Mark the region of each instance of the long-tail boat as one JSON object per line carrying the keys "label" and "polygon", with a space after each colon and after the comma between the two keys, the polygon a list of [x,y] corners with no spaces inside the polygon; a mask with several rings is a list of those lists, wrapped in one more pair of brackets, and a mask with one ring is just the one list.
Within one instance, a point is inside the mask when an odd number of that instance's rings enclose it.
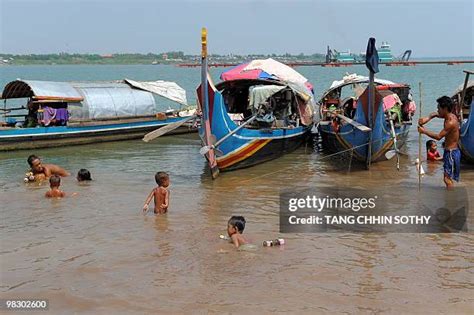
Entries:
{"label": "long-tail boat", "polygon": [[[157,101],[155,94],[184,106],[187,104],[185,91],[174,82],[159,81],[143,82],[128,80],[108,82],[60,82],[25,80],[16,80],[7,84],[3,90],[1,97],[4,101],[4,106],[0,110],[0,118],[4,118],[0,123],[0,151],[51,147],[140,138],[148,132],[189,118],[176,111],[161,112],[157,110]],[[186,124],[172,133],[181,133],[197,131]],[[14,104],[6,104],[9,99]]]}
{"label": "long-tail boat", "polygon": [[214,85],[208,72],[207,61],[207,33],[203,28],[202,41],[202,81],[197,90],[198,94],[198,105],[202,114],[201,125],[199,132],[204,146],[201,150],[201,154],[205,155],[208,161],[213,178],[217,177],[220,171],[234,170],[251,166],[277,158],[296,149],[306,140],[313,123],[313,117],[315,103],[311,85],[306,78],[291,68],[272,59],[256,60],[239,65],[221,74],[222,83]]}
{"label": "long-tail boat", "polygon": [[460,122],[461,127],[460,134],[460,147],[464,160],[470,163],[474,163],[474,114],[472,109],[474,106],[474,81],[468,79],[474,72],[469,70],[464,70],[465,75],[465,82],[455,92],[452,98],[456,106],[457,112]]}
{"label": "long-tail boat", "polygon": [[334,153],[341,152],[348,152],[356,160],[366,163],[368,168],[372,162],[389,159],[398,154],[405,143],[416,107],[411,94],[409,85],[396,83],[386,80],[376,79],[372,70],[369,77],[360,76],[355,74],[345,76],[342,80],[333,82],[331,86],[323,95],[319,102],[321,118],[318,129],[322,139],[323,147]]}

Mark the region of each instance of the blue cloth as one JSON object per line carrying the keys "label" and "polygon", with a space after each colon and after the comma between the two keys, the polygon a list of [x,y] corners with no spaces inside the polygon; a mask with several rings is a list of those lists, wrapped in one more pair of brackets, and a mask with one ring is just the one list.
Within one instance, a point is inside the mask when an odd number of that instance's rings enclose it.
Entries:
{"label": "blue cloth", "polygon": [[379,58],[375,43],[375,38],[370,38],[368,42],[366,53],[366,65],[370,72],[374,73],[378,73],[379,71],[378,66],[379,62]]}
{"label": "blue cloth", "polygon": [[448,150],[444,150],[443,158],[444,164],[443,163],[444,172],[448,177],[457,181],[459,181],[460,174],[461,152],[457,147],[456,149]]}

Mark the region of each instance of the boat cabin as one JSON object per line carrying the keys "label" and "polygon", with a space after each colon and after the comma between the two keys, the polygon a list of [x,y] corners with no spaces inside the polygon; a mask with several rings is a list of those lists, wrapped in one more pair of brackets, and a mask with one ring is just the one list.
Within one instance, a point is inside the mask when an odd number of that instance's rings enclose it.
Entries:
{"label": "boat cabin", "polygon": [[312,116],[313,112],[309,102],[310,96],[304,93],[299,92],[283,82],[275,80],[268,80],[251,79],[247,80],[224,81],[216,85],[216,89],[222,94],[227,112],[234,122],[239,124],[251,117],[256,115],[257,119],[247,126],[247,128],[294,128],[303,125],[310,125],[312,122]]}
{"label": "boat cabin", "polygon": [[462,94],[464,88],[464,84],[460,85],[452,97],[452,99],[455,105],[456,113],[460,119],[460,121],[467,120],[470,114],[473,105],[474,97],[474,81],[470,79],[467,83],[463,104],[461,104]]}
{"label": "boat cabin", "polygon": [[[336,115],[343,115],[353,120],[359,99],[367,97],[368,78],[358,76],[351,78],[346,78],[340,81],[334,81],[331,87],[323,96],[320,101],[320,108],[322,120],[333,120]],[[375,79],[376,91],[376,99],[382,101],[385,115],[387,120],[392,119],[395,124],[410,124],[416,109],[410,90],[410,86],[405,84],[397,84],[393,82],[385,80]]]}
{"label": "boat cabin", "polygon": [[[6,85],[1,96],[4,101],[4,106],[0,109],[5,119],[1,123],[3,127],[29,128],[38,127],[66,126],[76,124],[97,123],[101,121],[136,120],[156,119],[161,117],[166,120],[166,115],[158,111],[155,95],[162,96],[183,105],[187,104],[185,91],[173,82],[160,81],[146,82],[140,82],[129,80],[106,82],[60,82],[25,80],[15,80]],[[13,107],[7,104],[7,100],[13,100]]]}

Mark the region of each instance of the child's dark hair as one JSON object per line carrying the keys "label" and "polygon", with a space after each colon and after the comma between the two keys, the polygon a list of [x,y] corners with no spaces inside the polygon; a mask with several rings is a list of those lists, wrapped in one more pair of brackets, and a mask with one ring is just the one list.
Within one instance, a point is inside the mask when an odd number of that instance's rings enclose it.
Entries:
{"label": "child's dark hair", "polygon": [[426,142],[426,149],[428,152],[435,141],[433,140],[429,140],[427,141]]}
{"label": "child's dark hair", "polygon": [[169,178],[169,175],[165,172],[157,172],[155,175],[155,180],[158,185],[161,186],[164,184],[165,180]]}
{"label": "child's dark hair", "polygon": [[33,166],[33,161],[37,159],[39,159],[39,157],[33,154],[29,156],[27,160],[28,164],[31,166]]}
{"label": "child's dark hair", "polygon": [[90,172],[86,169],[80,169],[78,172],[77,176],[77,180],[80,181],[88,181],[92,180]]}
{"label": "child's dark hair", "polygon": [[228,224],[234,227],[238,230],[239,233],[241,233],[244,231],[245,227],[246,220],[245,219],[243,216],[233,216],[229,219]]}
{"label": "child's dark hair", "polygon": [[447,96],[443,96],[437,99],[438,105],[440,108],[447,109],[448,112],[452,112],[453,106],[453,102],[451,98]]}
{"label": "child's dark hair", "polygon": [[52,175],[49,180],[50,184],[50,186],[57,187],[61,186],[60,185],[61,180],[60,176],[56,175]]}

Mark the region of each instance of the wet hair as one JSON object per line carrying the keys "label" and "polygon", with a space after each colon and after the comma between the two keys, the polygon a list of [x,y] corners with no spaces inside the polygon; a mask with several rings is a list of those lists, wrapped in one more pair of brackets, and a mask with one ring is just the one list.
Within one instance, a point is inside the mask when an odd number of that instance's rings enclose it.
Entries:
{"label": "wet hair", "polygon": [[244,231],[245,227],[246,220],[245,219],[243,216],[233,216],[229,219],[228,224],[237,229],[239,233],[242,233]]}
{"label": "wet hair", "polygon": [[426,149],[428,152],[435,141],[433,140],[429,140],[427,141],[426,142]]}
{"label": "wet hair", "polygon": [[33,166],[33,161],[37,159],[39,159],[39,157],[33,154],[29,156],[27,160],[28,164],[31,166]]}
{"label": "wet hair", "polygon": [[49,180],[50,184],[50,186],[57,187],[59,187],[61,182],[61,180],[60,176],[56,175],[52,175]]}
{"label": "wet hair", "polygon": [[88,181],[92,180],[90,172],[86,169],[80,169],[78,172],[77,176],[77,180],[80,181]]}
{"label": "wet hair", "polygon": [[169,175],[165,172],[157,172],[155,175],[155,180],[158,185],[161,186],[163,185],[166,179],[169,179]]}
{"label": "wet hair", "polygon": [[438,105],[440,108],[447,109],[447,111],[451,113],[453,108],[453,102],[451,98],[447,96],[443,96],[437,99]]}

